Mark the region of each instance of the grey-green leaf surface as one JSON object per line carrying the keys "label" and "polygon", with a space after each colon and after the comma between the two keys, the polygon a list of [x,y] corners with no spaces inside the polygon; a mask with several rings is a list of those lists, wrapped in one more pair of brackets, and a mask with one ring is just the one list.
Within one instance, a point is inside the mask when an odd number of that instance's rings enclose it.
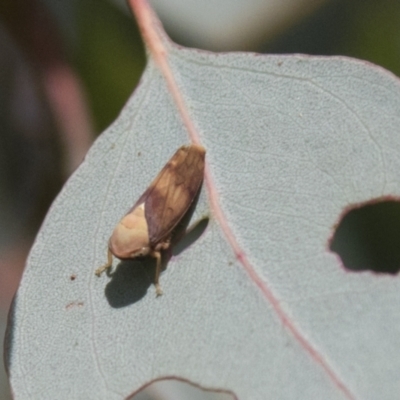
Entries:
{"label": "grey-green leaf surface", "polygon": [[[96,277],[93,271],[106,261],[107,241],[116,223],[137,199],[176,149],[190,139],[166,80],[151,56],[139,86],[113,125],[102,134],[52,206],[32,250],[15,302],[8,338],[8,366],[15,399],[124,399],[152,380],[163,377],[178,377],[205,387],[231,391],[241,400],[288,399],[393,399],[399,394],[400,346],[400,284],[398,276],[346,272],[336,255],[327,250],[334,226],[347,206],[386,195],[400,195],[400,85],[397,78],[376,66],[345,58],[328,58],[297,55],[216,54],[184,49],[165,42],[169,65],[191,119],[207,152],[209,179],[204,185],[192,221],[208,216],[211,220],[201,238],[170,260],[161,280],[164,295],[156,299],[148,261],[114,262],[116,275]],[[216,213],[209,196],[217,198],[222,215]]]}

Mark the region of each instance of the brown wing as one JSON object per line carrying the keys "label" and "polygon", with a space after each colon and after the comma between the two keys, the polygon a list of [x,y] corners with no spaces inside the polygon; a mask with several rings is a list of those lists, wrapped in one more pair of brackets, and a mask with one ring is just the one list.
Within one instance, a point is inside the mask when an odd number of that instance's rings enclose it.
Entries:
{"label": "brown wing", "polygon": [[202,146],[194,145],[180,147],[138,201],[136,205],[145,202],[145,215],[148,226],[150,243],[153,245],[166,238],[183,217],[193,201],[199,189],[203,179],[204,169],[205,150]]}

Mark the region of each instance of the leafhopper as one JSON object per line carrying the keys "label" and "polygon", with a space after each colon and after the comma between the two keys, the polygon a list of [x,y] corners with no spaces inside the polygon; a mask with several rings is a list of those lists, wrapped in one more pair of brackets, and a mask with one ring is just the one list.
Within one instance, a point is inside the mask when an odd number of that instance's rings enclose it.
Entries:
{"label": "leafhopper", "polygon": [[122,259],[131,259],[143,256],[150,256],[156,258],[156,269],[154,282],[157,296],[161,295],[162,291],[159,282],[159,278],[161,266],[161,252],[169,248],[171,244],[171,236],[174,229],[184,216],[193,202],[200,188],[204,174],[205,149],[198,145],[181,146],[160,172],[151,184],[134,205],[116,226],[109,240],[108,247],[108,262],[94,272],[98,276],[112,266],[112,256]]}

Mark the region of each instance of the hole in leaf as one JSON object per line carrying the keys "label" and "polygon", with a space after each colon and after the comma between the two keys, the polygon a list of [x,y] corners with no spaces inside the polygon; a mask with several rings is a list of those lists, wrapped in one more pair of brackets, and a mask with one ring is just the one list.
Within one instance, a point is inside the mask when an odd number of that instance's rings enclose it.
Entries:
{"label": "hole in leaf", "polygon": [[198,386],[186,381],[178,379],[163,379],[152,382],[151,384],[147,385],[133,396],[128,398],[130,400],[147,400],[168,399],[185,399],[208,400],[237,400],[237,397],[230,393],[225,391],[220,391],[207,389],[203,389]]}
{"label": "hole in leaf", "polygon": [[349,211],[343,216],[337,228],[330,245],[330,250],[338,254],[346,268],[353,271],[357,271],[370,270],[379,273],[397,274],[400,269],[400,201],[374,201]]}

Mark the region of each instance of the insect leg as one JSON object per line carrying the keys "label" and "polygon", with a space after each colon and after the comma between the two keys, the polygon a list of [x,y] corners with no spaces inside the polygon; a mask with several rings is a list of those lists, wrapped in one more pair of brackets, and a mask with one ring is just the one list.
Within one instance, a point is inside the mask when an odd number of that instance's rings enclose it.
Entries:
{"label": "insect leg", "polygon": [[162,295],[163,293],[161,287],[159,283],[159,278],[161,266],[161,253],[158,251],[153,251],[151,255],[152,256],[155,258],[156,258],[156,263],[155,280],[154,282],[156,290],[156,295],[157,297]]}
{"label": "insect leg", "polygon": [[112,267],[112,254],[109,248],[108,247],[108,251],[107,255],[108,259],[107,263],[100,267],[95,271],[95,275],[99,276],[106,270]]}

